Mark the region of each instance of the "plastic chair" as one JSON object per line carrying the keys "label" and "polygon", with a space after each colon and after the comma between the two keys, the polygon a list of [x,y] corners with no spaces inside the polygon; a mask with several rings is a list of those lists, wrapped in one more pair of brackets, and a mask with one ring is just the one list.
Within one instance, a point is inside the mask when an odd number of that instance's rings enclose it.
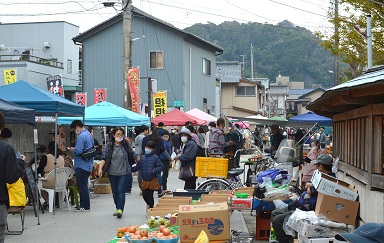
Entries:
{"label": "plastic chair", "polygon": [[[70,211],[70,206],[68,198],[68,192],[66,187],[67,185],[67,180],[73,177],[73,176],[75,172],[73,169],[66,167],[62,167],[60,168],[56,168],[56,192],[60,193],[59,194],[59,203],[61,204],[63,200],[63,192],[67,199],[68,210]],[[49,196],[49,212],[53,212],[53,207],[54,189],[45,188],[41,186],[40,185],[39,189],[48,192]],[[39,178],[39,182],[48,180],[52,177],[53,179],[55,171],[55,170],[51,170],[46,178]]]}

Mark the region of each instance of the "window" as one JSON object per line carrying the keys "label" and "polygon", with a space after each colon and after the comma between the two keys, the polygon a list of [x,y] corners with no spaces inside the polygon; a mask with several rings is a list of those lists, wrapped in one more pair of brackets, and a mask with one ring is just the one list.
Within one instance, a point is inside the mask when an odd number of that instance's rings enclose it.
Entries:
{"label": "window", "polygon": [[150,54],[150,68],[153,69],[163,69],[163,52],[159,51],[151,51]]}
{"label": "window", "polygon": [[256,91],[254,86],[240,86],[236,87],[236,96],[256,96]]}
{"label": "window", "polygon": [[73,60],[69,59],[67,61],[67,74],[72,74],[72,61]]}
{"label": "window", "polygon": [[203,63],[202,69],[203,75],[210,76],[211,74],[211,61],[207,59],[203,58],[203,62],[202,65]]}

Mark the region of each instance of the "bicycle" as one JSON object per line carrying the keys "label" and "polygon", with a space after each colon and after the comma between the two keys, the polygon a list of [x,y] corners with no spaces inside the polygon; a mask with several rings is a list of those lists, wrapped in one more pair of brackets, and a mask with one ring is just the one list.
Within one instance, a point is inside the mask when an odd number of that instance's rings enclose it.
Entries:
{"label": "bicycle", "polygon": [[[244,169],[238,169],[230,169],[228,172],[228,178],[223,178],[215,177],[207,179],[198,186],[197,189],[202,190],[208,191],[217,190],[233,190],[239,188],[245,187],[240,177],[240,175],[244,173]],[[251,172],[257,174],[263,170],[271,168],[274,162],[271,158],[265,158],[255,163],[257,168]],[[242,153],[243,149],[240,149],[235,152],[234,158],[238,153]],[[251,176],[249,170],[249,176]],[[247,178],[248,181],[248,176]]]}

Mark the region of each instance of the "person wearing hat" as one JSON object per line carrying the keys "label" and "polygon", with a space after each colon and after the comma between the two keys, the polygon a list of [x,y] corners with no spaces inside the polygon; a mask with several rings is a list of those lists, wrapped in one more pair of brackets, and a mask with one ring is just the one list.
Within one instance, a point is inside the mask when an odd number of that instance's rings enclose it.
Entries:
{"label": "person wearing hat", "polygon": [[367,223],[358,227],[354,232],[350,233],[341,233],[336,235],[335,238],[336,240],[349,242],[354,243],[384,243],[384,224],[374,223]]}
{"label": "person wearing hat", "polygon": [[[316,207],[316,204],[318,192],[314,187],[311,182],[307,182],[305,186],[305,190],[301,194],[298,200],[293,204],[289,206],[289,211],[284,213],[277,210],[272,211],[271,216],[271,224],[274,229],[276,236],[277,241],[281,243],[286,243],[293,242],[292,236],[286,234],[283,228],[286,218],[291,216],[295,212],[296,208],[298,208],[303,211],[314,211]],[[330,176],[336,177],[332,170],[333,158],[329,155],[323,154],[316,158],[318,159],[312,161],[313,164],[315,164],[317,169],[321,172]]]}
{"label": "person wearing hat", "polygon": [[324,132],[324,127],[321,127],[319,130],[319,140],[321,148],[324,149],[326,148],[326,134]]}
{"label": "person wearing hat", "polygon": [[174,126],[171,130],[170,140],[171,142],[171,153],[175,152],[180,146],[181,140],[180,142],[180,137],[178,133],[179,133],[179,128],[178,126]]}
{"label": "person wearing hat", "polygon": [[[198,149],[197,146],[198,146],[192,139],[191,133],[189,129],[185,128],[183,128],[180,133],[181,143],[182,141],[181,148],[180,146],[181,152],[173,159],[178,160],[180,160],[181,164],[181,168],[180,169],[182,172],[183,168],[186,168],[191,167],[194,173],[195,169],[195,165],[197,154]],[[192,177],[186,179],[182,179],[185,181],[184,189],[195,189],[196,187],[196,176],[192,176]]]}

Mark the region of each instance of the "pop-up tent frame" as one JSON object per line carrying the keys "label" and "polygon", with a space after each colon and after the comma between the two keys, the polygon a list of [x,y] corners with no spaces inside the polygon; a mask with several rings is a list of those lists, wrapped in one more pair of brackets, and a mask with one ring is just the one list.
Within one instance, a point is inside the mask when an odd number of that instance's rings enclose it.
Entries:
{"label": "pop-up tent frame", "polygon": [[[76,104],[75,103],[60,96],[49,92],[25,81],[21,80],[14,83],[2,86],[0,86],[0,97],[5,100],[27,108],[34,109],[37,116],[55,116],[55,159],[54,164],[55,168],[54,185],[54,195],[56,194],[55,189],[56,180],[57,150],[57,125],[58,115],[65,116],[84,116],[84,107]],[[35,161],[37,161],[36,154],[36,141],[35,144]],[[37,170],[35,170],[35,177],[37,183]],[[40,224],[39,219],[39,215],[37,212],[38,218],[38,224]],[[53,214],[55,214],[55,205],[54,208]],[[35,196],[38,200],[38,195]],[[55,203],[55,197],[53,203]]]}

